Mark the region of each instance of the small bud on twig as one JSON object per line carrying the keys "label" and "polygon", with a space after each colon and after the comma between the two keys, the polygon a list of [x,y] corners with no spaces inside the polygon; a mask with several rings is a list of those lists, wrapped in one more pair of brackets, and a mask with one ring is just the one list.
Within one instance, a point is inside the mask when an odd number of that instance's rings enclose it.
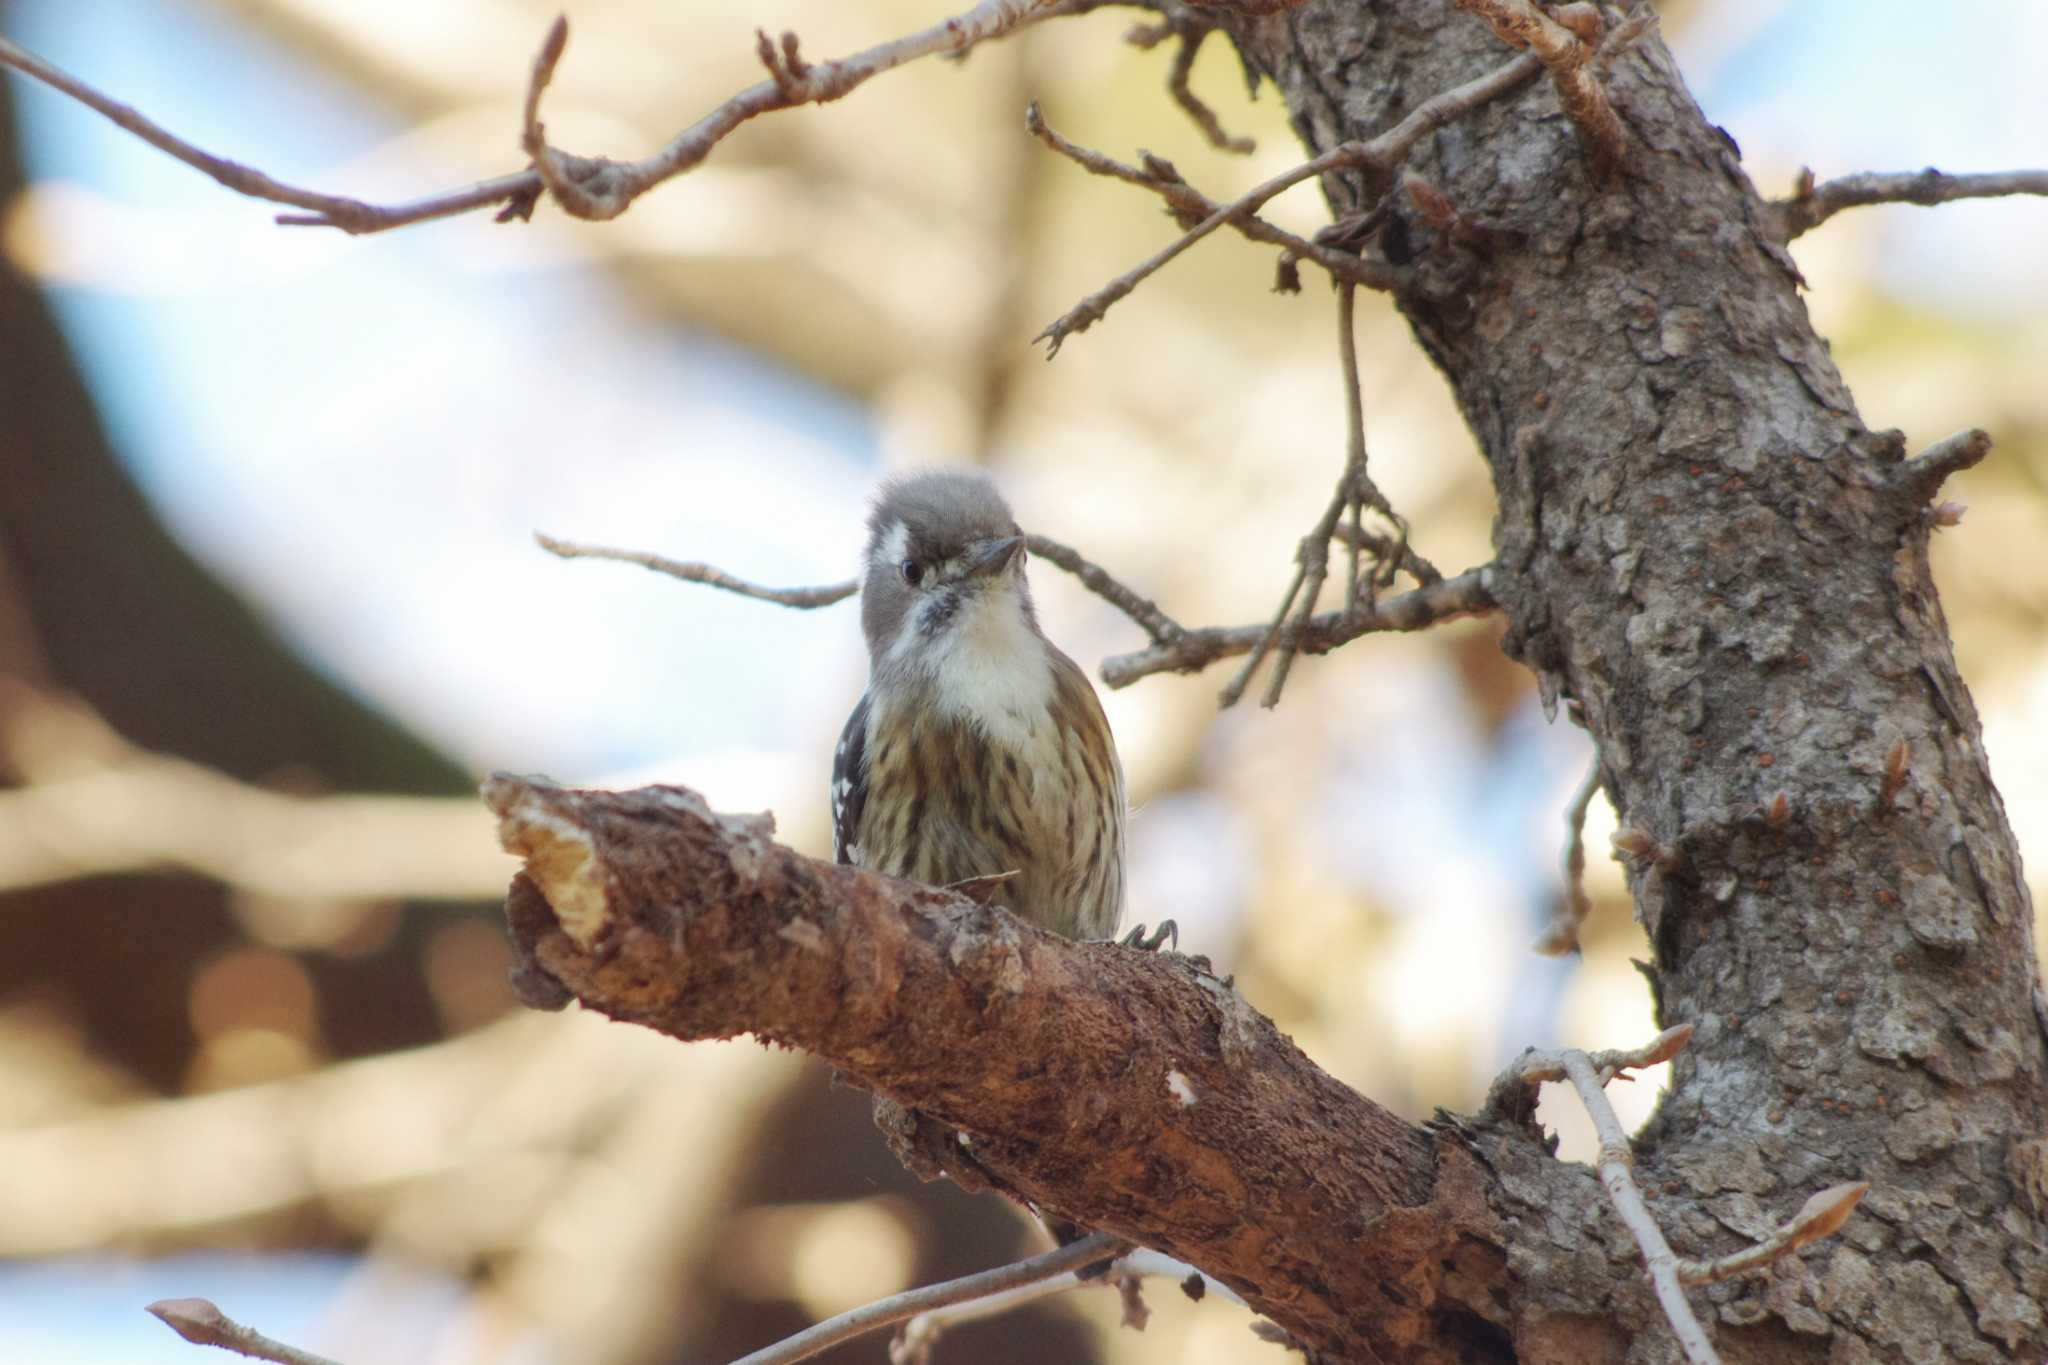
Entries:
{"label": "small bud on twig", "polygon": [[1661,843],[1646,831],[1634,826],[1623,826],[1611,836],[1612,846],[1619,854],[1648,862],[1659,873],[1670,873],[1682,865],[1682,858],[1676,849]]}

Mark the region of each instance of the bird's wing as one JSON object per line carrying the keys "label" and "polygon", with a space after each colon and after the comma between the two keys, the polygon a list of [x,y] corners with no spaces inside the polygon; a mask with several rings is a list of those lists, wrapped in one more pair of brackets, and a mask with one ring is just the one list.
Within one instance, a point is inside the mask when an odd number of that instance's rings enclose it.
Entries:
{"label": "bird's wing", "polygon": [[870,711],[869,697],[864,694],[849,717],[835,751],[830,789],[833,824],[835,860],[840,864],[859,865],[861,858],[857,840],[868,787],[867,735]]}

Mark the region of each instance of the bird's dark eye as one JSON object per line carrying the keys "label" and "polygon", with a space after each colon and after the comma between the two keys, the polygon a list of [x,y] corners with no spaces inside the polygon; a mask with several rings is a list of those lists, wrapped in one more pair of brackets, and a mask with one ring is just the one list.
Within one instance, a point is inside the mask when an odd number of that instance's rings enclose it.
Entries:
{"label": "bird's dark eye", "polygon": [[924,571],[923,566],[915,560],[907,559],[900,564],[900,571],[905,582],[914,587],[920,582]]}

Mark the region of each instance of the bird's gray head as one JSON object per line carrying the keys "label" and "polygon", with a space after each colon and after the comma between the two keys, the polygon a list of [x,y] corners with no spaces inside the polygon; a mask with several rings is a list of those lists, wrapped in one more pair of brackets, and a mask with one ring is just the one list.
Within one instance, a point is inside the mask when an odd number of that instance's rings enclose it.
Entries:
{"label": "bird's gray head", "polygon": [[1038,633],[1023,570],[1023,537],[1007,504],[985,476],[967,472],[927,471],[891,479],[879,491],[870,517],[862,600],[863,627],[874,667],[934,666],[968,638],[997,649]]}

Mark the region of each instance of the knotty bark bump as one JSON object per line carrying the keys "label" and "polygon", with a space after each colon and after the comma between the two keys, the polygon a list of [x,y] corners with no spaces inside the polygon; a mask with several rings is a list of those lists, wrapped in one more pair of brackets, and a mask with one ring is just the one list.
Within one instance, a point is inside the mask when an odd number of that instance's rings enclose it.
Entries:
{"label": "knotty bark bump", "polygon": [[808,859],[774,842],[767,818],[719,815],[686,788],[581,792],[499,775],[484,786],[507,846],[527,860],[507,907],[530,1001],[554,1007],[571,994],[591,1008],[687,1040],[747,1034],[816,1054],[857,1083],[965,1136],[922,1144],[922,1167],[997,1187],[1050,1211],[1180,1257],[1222,1280],[1303,1343],[1333,1359],[1442,1359],[1449,1339],[1501,1340],[1503,1235],[1485,1197],[1490,1178],[1465,1135],[1410,1126],[1322,1072],[1230,986],[1181,957],[1059,938],[960,896]]}

